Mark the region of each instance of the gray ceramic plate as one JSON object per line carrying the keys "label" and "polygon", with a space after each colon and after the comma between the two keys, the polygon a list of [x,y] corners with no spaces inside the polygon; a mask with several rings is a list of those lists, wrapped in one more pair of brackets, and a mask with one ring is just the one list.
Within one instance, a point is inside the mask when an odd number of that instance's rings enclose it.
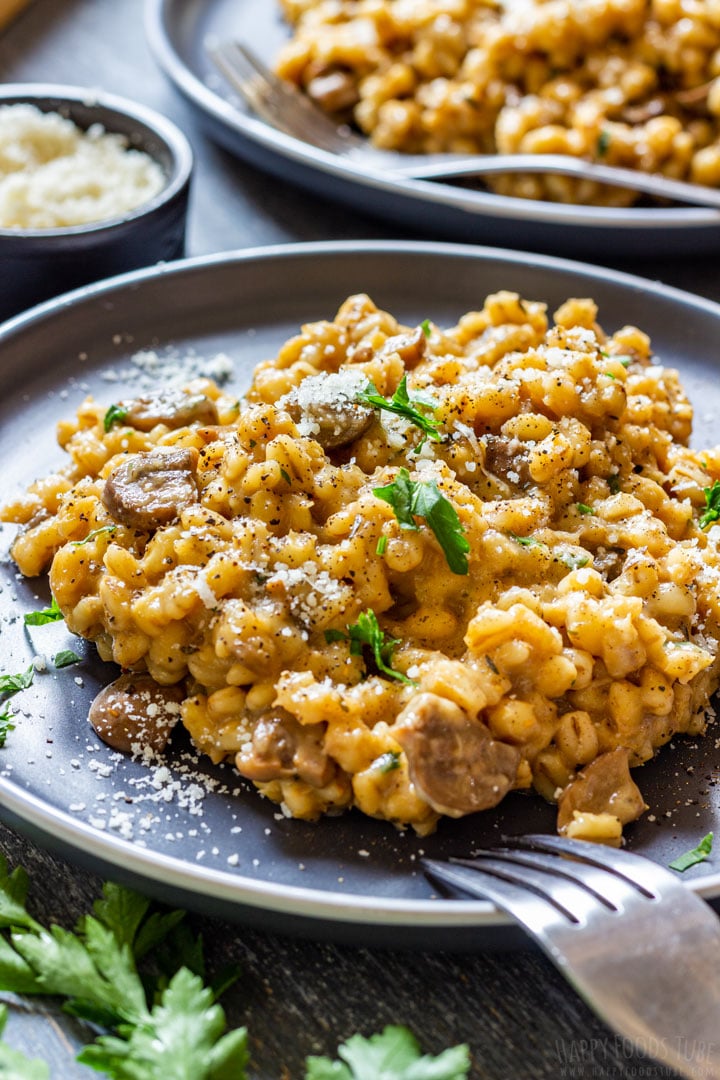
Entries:
{"label": "gray ceramic plate", "polygon": [[[25,630],[20,615],[48,601],[46,580],[20,581],[6,560],[0,574],[0,671],[10,673],[26,669],[33,655],[52,655],[71,645],[83,658],[81,664],[36,676],[34,685],[11,700],[21,713],[0,754],[0,812],[21,830],[104,873],[125,878],[166,899],[275,929],[373,944],[471,947],[509,944],[507,920],[487,904],[436,900],[418,867],[419,856],[447,857],[507,833],[553,829],[553,810],[538,797],[514,795],[496,811],[441,825],[435,835],[422,840],[354,813],[313,824],[287,820],[230,770],[189,762],[189,746],[178,736],[163,772],[115,755],[96,739],[85,720],[90,700],[117,672],[97,659],[93,647],[69,638],[63,624]],[[377,243],[297,245],[191,260],[128,275],[63,297],[16,319],[0,330],[0,449],[6,498],[62,460],[53,438],[57,419],[72,412],[88,391],[107,404],[137,390],[139,373],[129,360],[139,349],[155,349],[160,357],[176,356],[175,367],[203,368],[221,351],[233,360],[238,390],[247,384],[252,365],[270,354],[304,322],[333,316],[345,296],[361,290],[411,325],[427,317],[447,326],[501,286],[556,306],[569,295],[591,295],[599,301],[601,320],[608,329],[635,322],[652,334],[659,357],[682,368],[684,381],[697,407],[697,439],[710,442],[720,403],[715,347],[720,335],[720,306],[637,278],[579,264],[488,249],[428,244]],[[719,757],[713,735],[697,743],[680,742],[642,770],[638,780],[653,812],[629,830],[631,848],[664,863],[720,824],[720,805],[715,786]],[[686,875],[706,896],[720,895],[720,876],[711,860]],[[4,547],[15,527],[2,529]]]}
{"label": "gray ceramic plate", "polygon": [[146,0],[146,28],[151,49],[166,74],[196,109],[211,134],[227,148],[258,167],[320,195],[418,231],[444,237],[583,256],[589,252],[617,257],[712,252],[720,250],[720,211],[692,208],[619,210],[519,200],[445,184],[386,178],[364,172],[361,168],[276,131],[250,114],[213,68],[204,50],[208,40],[238,39],[246,41],[269,63],[289,33],[279,14],[279,0]]}

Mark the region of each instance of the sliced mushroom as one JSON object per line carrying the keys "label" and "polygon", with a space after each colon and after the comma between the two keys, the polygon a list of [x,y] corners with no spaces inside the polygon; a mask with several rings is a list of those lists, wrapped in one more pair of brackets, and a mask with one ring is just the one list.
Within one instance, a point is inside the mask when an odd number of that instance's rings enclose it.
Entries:
{"label": "sliced mushroom", "polygon": [[521,486],[530,482],[529,463],[526,445],[519,439],[488,434],[482,437],[481,443],[485,451],[484,467],[487,472],[500,479]]}
{"label": "sliced mushroom", "polygon": [[303,434],[315,439],[326,450],[334,450],[351,444],[368,429],[374,419],[374,408],[356,401],[357,394],[367,386],[367,379],[360,372],[344,371],[331,374],[322,374],[305,379],[297,388],[282,399],[282,403]]}
{"label": "sliced mushroom", "polygon": [[112,471],[106,480],[102,495],[103,504],[115,521],[134,529],[148,531],[174,521],[184,509],[198,501],[196,474],[198,452],[193,448],[174,448],[166,450],[156,450],[135,454]]}
{"label": "sliced mushroom", "polygon": [[306,87],[307,94],[320,108],[329,113],[336,113],[345,112],[353,108],[359,100],[359,92],[353,76],[349,72],[338,69],[318,75],[310,80]]}
{"label": "sliced mushroom", "polygon": [[385,341],[380,351],[381,356],[395,352],[400,356],[406,368],[411,369],[417,365],[425,354],[427,346],[427,339],[422,327],[418,326],[411,331],[390,337]]}
{"label": "sliced mushroom", "polygon": [[423,693],[413,699],[400,715],[392,730],[393,736],[405,751],[411,780],[422,796],[438,812],[455,818],[497,805],[513,785],[521,757],[520,749],[493,739],[488,728],[481,722],[470,718],[459,706],[435,694]]}
{"label": "sliced mushroom", "polygon": [[622,824],[635,820],[645,811],[646,805],[638,788],[631,777],[628,764],[629,752],[626,748],[618,748],[601,755],[584,768],[579,774],[564,790],[558,802],[558,814],[557,823],[558,831],[562,832],[572,820],[575,811],[590,813],[609,813],[618,818]]}
{"label": "sliced mushroom", "polygon": [[167,390],[148,394],[132,400],[120,402],[118,406],[123,412],[123,423],[143,432],[148,432],[161,423],[171,429],[177,429],[194,423],[204,426],[218,423],[218,412],[214,400],[202,394],[191,394],[178,390]]}
{"label": "sliced mushroom", "polygon": [[251,746],[248,750],[243,749],[236,756],[236,768],[240,774],[255,782],[265,782],[281,779],[299,779],[316,788],[324,787],[333,777],[336,767],[323,748],[324,724],[303,725],[281,708],[273,712],[261,715],[254,728]]}
{"label": "sliced mushroom", "polygon": [[160,686],[150,675],[129,673],[121,676],[100,692],[93,701],[89,713],[90,723],[98,735],[106,744],[119,751],[128,752],[147,747],[159,753],[166,746],[171,732],[180,717],[180,706],[185,696],[184,687],[179,684],[171,686]]}

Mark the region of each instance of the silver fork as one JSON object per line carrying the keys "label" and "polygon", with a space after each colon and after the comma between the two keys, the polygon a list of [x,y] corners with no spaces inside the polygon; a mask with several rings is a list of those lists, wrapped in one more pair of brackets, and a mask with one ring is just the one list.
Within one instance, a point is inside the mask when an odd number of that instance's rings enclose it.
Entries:
{"label": "silver fork", "polygon": [[707,904],[684,885],[674,873],[642,857],[590,843],[551,836],[531,835],[509,839],[504,847],[479,851],[471,858],[446,861],[423,860],[427,875],[451,891],[489,899],[515,918],[534,937],[573,986],[602,1019],[640,1050],[693,1080],[720,1079],[720,921]]}
{"label": "silver fork", "polygon": [[405,178],[433,180],[515,173],[538,173],[564,175],[637,191],[672,201],[720,209],[720,190],[625,168],[604,165],[568,155],[552,154],[499,154],[489,155],[433,154],[415,155],[381,150],[372,146],[344,126],[339,127],[294,86],[278,77],[243,43],[235,42],[207,43],[208,55],[220,72],[259,117],[275,128],[301,141],[347,160],[360,167]]}

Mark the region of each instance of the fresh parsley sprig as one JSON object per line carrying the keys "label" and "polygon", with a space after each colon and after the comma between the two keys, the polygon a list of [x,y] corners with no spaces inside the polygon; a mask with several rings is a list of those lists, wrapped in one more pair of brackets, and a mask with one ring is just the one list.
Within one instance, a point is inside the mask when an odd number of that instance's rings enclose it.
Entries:
{"label": "fresh parsley sprig", "polygon": [[9,874],[6,861],[0,857],[0,927],[10,929],[9,936],[0,935],[0,990],[30,995],[39,994],[62,998],[64,1011],[108,1030],[80,1052],[78,1060],[119,1080],[171,1075],[178,1080],[216,1080],[226,1076],[246,1080],[247,1034],[244,1027],[226,1034],[226,1018],[213,990],[188,967],[180,967],[168,981],[147,964],[141,972],[138,963],[171,938],[184,916],[184,912],[150,913],[150,901],[117,885],[106,884],[91,913],[80,920],[74,932],[55,926],[45,929],[26,910],[28,878],[20,868]]}
{"label": "fresh parsley sprig", "polygon": [[380,1033],[367,1038],[355,1034],[338,1048],[339,1062],[325,1057],[309,1057],[306,1064],[307,1068],[305,1080],[395,1080],[464,1080],[468,1075],[471,1064],[468,1047],[463,1044],[444,1051],[438,1056],[422,1055],[418,1042],[407,1028],[391,1024]]}
{"label": "fresh parsley sprig", "polygon": [[714,522],[720,519],[720,481],[715,480],[711,487],[705,488],[703,490],[706,506],[699,520],[700,529],[705,529]]}
{"label": "fresh parsley sprig", "polygon": [[437,404],[429,399],[415,393],[411,398],[407,386],[407,375],[404,375],[392,398],[388,399],[381,395],[373,383],[369,381],[368,388],[358,392],[356,396],[358,402],[401,416],[423,432],[423,438],[415,449],[417,454],[428,437],[435,442],[443,442],[443,437],[436,422],[427,416],[422,410],[436,411]]}
{"label": "fresh parsley sprig", "polygon": [[468,563],[467,554],[470,550],[470,545],[464,534],[464,530],[454,506],[440,491],[435,480],[425,481],[411,481],[407,468],[401,468],[396,478],[391,484],[373,489],[373,493],[392,507],[401,528],[418,531],[419,527],[414,517],[423,517],[441,546],[449,567],[454,574],[468,575]]}
{"label": "fresh parsley sprig", "polygon": [[[246,1028],[227,1031],[224,1011],[217,1001],[221,989],[205,983],[201,940],[194,937],[184,922],[184,911],[152,912],[149,900],[120,886],[106,882],[102,895],[72,933],[56,926],[46,929],[27,912],[28,877],[21,867],[9,873],[6,861],[0,855],[0,927],[10,934],[0,934],[0,990],[21,994],[55,996],[64,1000],[64,1011],[107,1029],[78,1054],[78,1061],[116,1080],[154,1080],[166,1076],[181,1080],[248,1080],[248,1045]],[[306,1058],[306,1080],[466,1080],[471,1065],[468,1047],[463,1044],[446,1050],[437,1056],[423,1055],[415,1036],[405,1027],[391,1025],[369,1038],[356,1034],[338,1047],[338,1060],[317,1056]],[[29,1059],[0,1040],[0,1073],[16,1080],[50,1080],[46,1063]],[[174,966],[172,974],[158,974],[163,948]],[[237,970],[215,981],[224,990],[237,976]],[[0,1037],[8,1014],[0,1005]]]}
{"label": "fresh parsley sprig", "polygon": [[325,638],[328,643],[341,640],[348,640],[350,654],[354,656],[363,656],[364,647],[370,647],[376,668],[384,675],[409,685],[416,684],[403,673],[392,668],[392,653],[401,640],[387,637],[380,627],[375,613],[371,608],[359,614],[357,623],[347,625],[347,632],[331,629],[325,631]]}

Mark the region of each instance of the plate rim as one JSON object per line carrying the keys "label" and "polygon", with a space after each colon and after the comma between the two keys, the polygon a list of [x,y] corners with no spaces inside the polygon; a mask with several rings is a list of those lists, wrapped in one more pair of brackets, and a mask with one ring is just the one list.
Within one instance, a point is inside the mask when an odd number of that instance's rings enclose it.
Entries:
{"label": "plate rim", "polygon": [[[517,198],[461,188],[442,183],[389,176],[368,168],[362,168],[274,129],[264,122],[244,113],[204,83],[186,63],[175,48],[170,31],[172,8],[188,0],[145,0],[144,20],[146,37],[151,52],[161,69],[181,93],[204,113],[237,135],[297,164],[383,194],[398,195],[423,204],[442,205],[474,215],[549,226],[584,227],[601,227],[608,231],[700,228],[704,226],[720,226],[720,211],[702,207],[646,208],[579,207],[573,204],[551,203]],[[211,4],[214,0],[194,0],[195,3]]]}
{"label": "plate rim", "polygon": [[[268,909],[277,915],[338,923],[389,928],[453,930],[465,927],[501,931],[515,923],[489,901],[473,901],[376,897],[356,892],[347,894],[253,879],[145,848],[102,831],[50,805],[6,776],[0,776],[0,801],[4,809],[39,832],[145,880],[226,904]],[[268,245],[192,257],[129,272],[79,288],[42,303],[10,319],[0,326],[0,352],[5,342],[69,309],[110,295],[142,290],[144,282],[171,281],[177,276],[245,262],[280,261],[297,258],[326,259],[360,253],[392,255],[420,254],[441,260],[456,257],[487,263],[501,261],[550,270],[579,273],[585,278],[602,280],[704,311],[720,322],[720,304],[692,292],[621,271],[565,258],[487,246],[438,241],[341,240]],[[720,871],[682,882],[703,898],[720,898]]]}

